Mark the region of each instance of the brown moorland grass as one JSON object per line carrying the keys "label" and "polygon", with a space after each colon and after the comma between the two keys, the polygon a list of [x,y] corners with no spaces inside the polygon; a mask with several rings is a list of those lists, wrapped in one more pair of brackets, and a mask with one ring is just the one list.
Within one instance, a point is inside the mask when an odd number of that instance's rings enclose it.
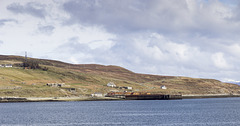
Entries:
{"label": "brown moorland grass", "polygon": [[[217,80],[211,79],[206,79],[183,77],[142,74],[135,73],[124,68],[117,66],[108,66],[93,64],[70,64],[58,61],[41,59],[29,58],[29,60],[33,60],[39,63],[41,67],[46,67],[49,69],[46,71],[39,69],[24,69],[20,67],[6,68],[0,68],[0,96],[21,96],[48,97],[52,96],[57,97],[70,96],[89,95],[96,92],[106,93],[112,91],[123,91],[146,92],[156,93],[171,94],[240,94],[240,86],[232,84],[224,83]],[[0,55],[0,64],[11,63],[9,64],[21,63],[24,61],[24,57],[16,56],[8,56]],[[127,90],[116,88],[107,87],[106,84],[109,82],[114,82],[117,86],[121,87],[126,86],[133,87],[133,90]],[[66,83],[66,88],[56,87],[50,87],[46,86],[46,83]],[[164,85],[168,88],[164,90],[159,87]],[[74,92],[67,90],[70,88],[74,88],[76,90]]]}

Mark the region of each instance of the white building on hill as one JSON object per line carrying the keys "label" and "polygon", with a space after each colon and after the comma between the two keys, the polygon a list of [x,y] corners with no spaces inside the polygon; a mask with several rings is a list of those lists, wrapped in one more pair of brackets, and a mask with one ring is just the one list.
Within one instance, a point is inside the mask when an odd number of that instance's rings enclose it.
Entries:
{"label": "white building on hill", "polygon": [[0,67],[12,67],[12,64],[0,64]]}
{"label": "white building on hill", "polygon": [[109,87],[116,87],[116,85],[112,82],[110,82],[106,85]]}
{"label": "white building on hill", "polygon": [[167,89],[168,88],[164,85],[159,88],[163,89]]}
{"label": "white building on hill", "polygon": [[12,67],[12,64],[6,64],[5,67]]}
{"label": "white building on hill", "polygon": [[101,93],[95,93],[90,95],[93,97],[103,97],[103,94]]}

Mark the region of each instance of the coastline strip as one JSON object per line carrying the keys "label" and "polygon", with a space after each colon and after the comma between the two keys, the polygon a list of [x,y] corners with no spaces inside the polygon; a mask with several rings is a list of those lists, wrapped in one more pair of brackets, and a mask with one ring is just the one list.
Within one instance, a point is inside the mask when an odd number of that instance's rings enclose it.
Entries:
{"label": "coastline strip", "polygon": [[240,94],[191,94],[187,95],[182,95],[182,98],[185,99],[192,99],[207,98],[221,98],[236,97],[240,97]]}
{"label": "coastline strip", "polygon": [[[122,98],[108,97],[89,97],[85,96],[87,97],[0,97],[0,103],[4,103],[19,102],[58,102],[63,101],[61,102],[74,101],[100,101],[117,100],[127,100]],[[240,94],[190,94],[188,95],[182,95],[182,99],[191,99],[208,98],[225,98],[236,97],[240,97]]]}

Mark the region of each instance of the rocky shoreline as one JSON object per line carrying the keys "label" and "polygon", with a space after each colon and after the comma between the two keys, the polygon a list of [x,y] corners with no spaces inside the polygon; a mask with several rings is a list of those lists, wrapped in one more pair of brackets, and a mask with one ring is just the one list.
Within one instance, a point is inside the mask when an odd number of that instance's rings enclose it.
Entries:
{"label": "rocky shoreline", "polygon": [[[57,102],[78,101],[99,101],[116,100],[126,100],[121,98],[107,97],[89,97],[85,96],[83,97],[0,97],[0,103],[4,103],[19,102]],[[240,97],[240,94],[193,94],[195,95],[191,94],[193,95],[182,95],[182,99],[191,99],[208,98],[223,98],[236,97]]]}
{"label": "rocky shoreline", "polygon": [[26,97],[28,98],[22,97],[0,97],[0,103],[17,102],[59,102],[63,101],[61,102],[74,101],[99,101],[116,100],[123,100],[123,99],[107,97]]}

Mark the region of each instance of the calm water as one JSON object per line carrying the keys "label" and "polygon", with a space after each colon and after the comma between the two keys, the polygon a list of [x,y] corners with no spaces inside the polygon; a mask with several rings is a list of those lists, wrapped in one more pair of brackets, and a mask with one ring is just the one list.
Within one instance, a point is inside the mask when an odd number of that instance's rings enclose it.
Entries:
{"label": "calm water", "polygon": [[3,125],[92,125],[96,126],[128,125],[126,126],[133,125],[140,126],[138,125],[175,126],[200,126],[204,125],[211,126],[240,126],[240,98],[220,98],[216,99],[198,99],[176,100],[171,100],[165,101],[161,100],[141,101],[92,101],[70,102],[50,102],[16,103],[0,103],[0,124]]}

